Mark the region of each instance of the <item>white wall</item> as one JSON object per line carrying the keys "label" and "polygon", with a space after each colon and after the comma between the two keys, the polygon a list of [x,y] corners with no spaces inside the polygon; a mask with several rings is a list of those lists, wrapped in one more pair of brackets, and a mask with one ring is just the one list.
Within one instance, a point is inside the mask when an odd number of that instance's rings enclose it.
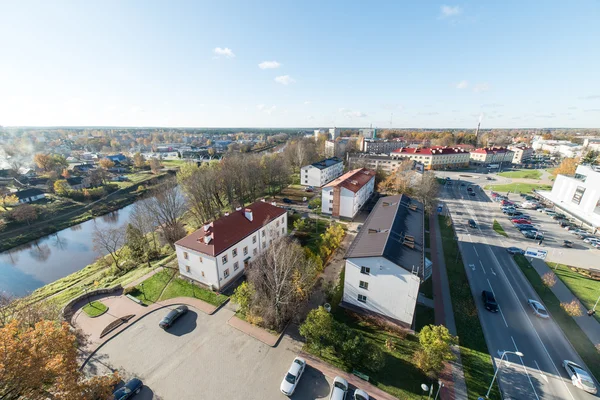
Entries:
{"label": "white wall", "polygon": [[[343,299],[344,302],[382,314],[411,325],[416,304],[421,279],[383,257],[366,257],[346,259]],[[361,272],[361,266],[370,267],[370,274],[366,275]],[[367,297],[366,303],[358,302],[358,293]],[[368,289],[359,288],[360,281],[368,282]]]}
{"label": "white wall", "polygon": [[330,200],[333,200],[333,188],[331,187],[326,187],[328,188],[323,188],[322,193],[322,208],[321,212],[325,214],[332,214],[331,208],[333,207],[333,203],[330,202]]}
{"label": "white wall", "polygon": [[311,165],[305,166],[301,168],[301,185],[319,187],[321,187],[332,181],[343,174],[343,162],[340,162],[331,166],[327,168],[321,169],[315,167]]}
{"label": "white wall", "polygon": [[[558,205],[561,201],[572,207],[576,207],[583,214],[592,214],[600,197],[600,173],[592,171],[589,167],[579,166],[575,173],[587,176],[585,182],[574,178],[562,175],[558,175],[552,189],[552,198],[559,200]],[[578,187],[584,187],[585,191],[578,206],[573,200],[573,196]]]}
{"label": "white wall", "polygon": [[340,199],[340,217],[353,218],[370,197],[374,190],[374,177],[372,177],[369,182],[362,187],[359,191],[355,193],[345,188],[341,188]]}
{"label": "white wall", "polygon": [[[208,286],[212,285],[216,288],[218,288],[218,277],[214,258],[202,253],[176,245],[176,250],[180,274],[183,276],[191,278]],[[190,271],[188,272],[186,267],[189,267]],[[185,253],[187,253],[187,260],[185,257]]]}

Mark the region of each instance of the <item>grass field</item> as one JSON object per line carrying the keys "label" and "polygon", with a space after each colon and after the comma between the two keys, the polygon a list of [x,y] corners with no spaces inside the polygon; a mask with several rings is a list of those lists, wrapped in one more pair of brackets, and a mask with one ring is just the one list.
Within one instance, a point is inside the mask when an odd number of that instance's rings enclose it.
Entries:
{"label": "grass field", "polygon": [[542,300],[554,321],[559,325],[572,345],[596,379],[600,378],[600,354],[582,330],[566,312],[562,308],[559,301],[552,291],[546,288],[536,270],[529,265],[529,262],[523,255],[517,254],[514,259]]}
{"label": "grass field", "polygon": [[552,186],[548,185],[537,184],[521,183],[510,183],[512,184],[494,185],[487,185],[483,188],[486,190],[492,190],[501,193],[509,192],[514,193],[531,193],[534,189],[539,190],[551,190]]}
{"label": "grass field", "polygon": [[[457,243],[454,239],[454,233],[452,227],[447,225],[445,216],[438,216],[442,237],[442,242],[451,295],[453,304],[453,308],[459,342],[464,373],[467,386],[468,399],[474,400],[486,393],[494,373],[492,363],[477,312],[476,306],[473,298],[462,260],[458,255],[459,251]],[[501,398],[495,385],[489,397],[495,399]]]}
{"label": "grass field", "polygon": [[101,302],[99,301],[94,301],[92,302],[87,304],[83,307],[83,311],[89,316],[93,318],[101,315],[105,313],[108,309],[108,307]]}
{"label": "grass field", "polygon": [[542,171],[536,170],[530,169],[532,170],[518,170],[502,172],[497,174],[498,175],[503,177],[512,178],[538,179],[540,179],[542,175]]}
{"label": "grass field", "polygon": [[494,220],[493,225],[493,230],[499,234],[503,236],[508,237],[507,233],[505,232],[503,228],[497,220]]}
{"label": "grass field", "polygon": [[[550,262],[549,266],[561,280],[581,302],[585,307],[588,310],[592,309],[600,294],[600,281],[594,280],[590,278],[586,277],[567,266],[559,263],[557,267]],[[600,309],[597,308],[598,312],[593,316],[600,322]]]}

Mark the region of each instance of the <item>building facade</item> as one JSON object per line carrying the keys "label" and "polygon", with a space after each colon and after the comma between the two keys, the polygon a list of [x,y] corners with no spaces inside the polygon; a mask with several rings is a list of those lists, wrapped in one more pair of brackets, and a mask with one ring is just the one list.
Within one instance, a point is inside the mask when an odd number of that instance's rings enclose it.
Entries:
{"label": "building facade", "polygon": [[287,234],[287,213],[285,209],[278,207],[273,203],[259,201],[224,216],[210,223],[175,243],[180,275],[190,280],[200,283],[218,291],[233,282],[243,274],[247,265],[270,245],[272,241]]}
{"label": "building facade", "polygon": [[533,155],[534,151],[532,147],[520,146],[509,146],[508,149],[514,152],[513,158],[512,160],[512,164],[521,164],[526,161],[530,160]]}
{"label": "building facade", "polygon": [[363,167],[372,170],[380,169],[388,174],[395,172],[404,160],[404,159],[397,157],[386,155],[374,155],[362,153],[354,153],[348,154],[347,163],[350,168],[358,168]]}
{"label": "building facade", "polygon": [[370,139],[366,139],[362,140],[360,151],[367,153],[384,154],[388,154],[395,150],[406,146],[406,142],[402,140],[392,139],[393,140]]}
{"label": "building facade", "polygon": [[342,137],[335,140],[327,140],[325,143],[325,155],[328,157],[333,157],[344,158],[347,152],[355,148],[358,138],[356,137]]}
{"label": "building facade", "polygon": [[332,182],[323,187],[321,195],[322,197],[322,213],[330,215],[334,217],[352,219],[372,195],[374,191],[375,171],[370,170],[363,168],[359,168],[351,171],[341,176]]}
{"label": "building facade", "polygon": [[578,157],[582,155],[583,150],[584,146],[573,143],[567,140],[546,140],[536,137],[532,144],[532,148],[537,151],[543,151],[547,152],[552,155],[568,158]]}
{"label": "building facade", "polygon": [[493,164],[512,163],[514,152],[505,147],[488,147],[484,148],[479,148],[471,151],[470,156],[470,162],[475,165],[487,166],[488,165]]}
{"label": "building facade", "polygon": [[421,281],[427,273],[424,255],[424,213],[423,204],[404,195],[397,195],[382,198],[378,201],[349,248],[345,256],[345,274],[342,306],[358,307],[368,312],[382,315],[407,328],[413,325],[415,309]]}
{"label": "building facade", "polygon": [[17,197],[20,204],[25,203],[30,203],[45,198],[45,193],[39,189],[35,188],[31,188],[15,192],[14,195]]}
{"label": "building facade", "polygon": [[359,129],[359,135],[365,138],[366,139],[375,139],[376,137],[376,128],[363,128]]}
{"label": "building facade", "polygon": [[457,169],[469,167],[470,154],[467,150],[457,147],[449,147],[435,146],[427,148],[401,148],[392,152],[390,156],[401,159],[409,159],[423,164],[425,170]]}
{"label": "building facade", "polygon": [[333,157],[302,167],[300,173],[301,185],[317,187],[321,187],[342,175],[344,166],[341,158]]}

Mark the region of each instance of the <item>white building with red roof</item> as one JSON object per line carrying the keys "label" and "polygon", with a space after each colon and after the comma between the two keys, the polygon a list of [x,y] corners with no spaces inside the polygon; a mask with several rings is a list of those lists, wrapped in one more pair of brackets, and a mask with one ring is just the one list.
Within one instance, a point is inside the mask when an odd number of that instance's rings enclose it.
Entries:
{"label": "white building with red roof", "polygon": [[369,170],[364,168],[360,168],[348,172],[326,185],[322,190],[322,213],[331,215],[334,217],[352,219],[371,196],[374,191],[375,171]]}
{"label": "white building with red roof", "polygon": [[468,167],[470,158],[469,151],[461,147],[432,146],[427,148],[401,148],[394,151],[390,154],[392,157],[409,159],[423,164],[425,170],[455,169]]}
{"label": "white building with red roof", "polygon": [[512,163],[514,152],[506,147],[487,147],[483,148],[479,148],[470,152],[470,160],[472,164],[479,165],[485,165],[501,163],[507,162],[508,163]]}
{"label": "white building with red roof", "polygon": [[287,234],[287,214],[286,210],[268,202],[258,201],[244,208],[238,208],[235,212],[227,213],[222,217],[205,225],[191,234],[179,240],[175,244],[180,273],[183,277],[203,284],[216,290],[220,290],[234,281],[243,274],[247,264],[269,246],[274,240]]}

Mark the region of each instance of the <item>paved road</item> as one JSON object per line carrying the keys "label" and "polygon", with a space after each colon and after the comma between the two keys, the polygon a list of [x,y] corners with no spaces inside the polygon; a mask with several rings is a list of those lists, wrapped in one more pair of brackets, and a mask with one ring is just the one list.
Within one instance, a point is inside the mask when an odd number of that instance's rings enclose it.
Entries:
{"label": "paved road", "polygon": [[[497,204],[490,201],[485,193],[478,191],[474,197],[468,195],[466,188],[456,183],[451,186],[444,186],[441,196],[451,214],[455,224],[462,255],[473,294],[476,301],[488,348],[498,367],[500,360],[499,350],[520,351],[525,354],[522,358],[508,354],[508,362],[504,361],[498,376],[504,399],[591,399],[596,397],[572,386],[561,364],[563,359],[569,359],[583,365],[581,360],[556,324],[551,320],[541,320],[532,315],[527,302],[529,298],[540,300],[505,248],[516,244],[503,239],[492,230],[493,220],[503,218]],[[493,290],[500,307],[500,313],[490,313],[483,308],[481,297],[482,290]],[[467,228],[467,220],[473,218],[480,226],[476,229]],[[480,177],[472,182],[487,182]],[[520,243],[521,248],[526,244]]]}

